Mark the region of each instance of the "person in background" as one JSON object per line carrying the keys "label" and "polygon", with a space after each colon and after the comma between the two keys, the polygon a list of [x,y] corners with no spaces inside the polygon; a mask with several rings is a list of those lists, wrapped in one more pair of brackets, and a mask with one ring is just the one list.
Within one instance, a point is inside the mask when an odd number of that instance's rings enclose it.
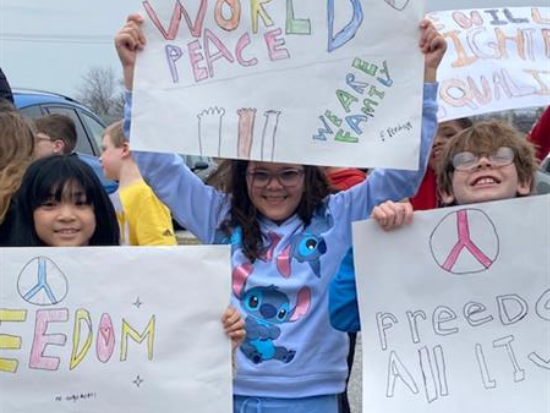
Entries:
{"label": "person in background", "polygon": [[543,161],[547,156],[550,151],[550,107],[548,107],[543,113],[541,117],[531,130],[527,136],[527,140],[533,144],[535,148],[536,152],[536,157],[539,162]]}
{"label": "person in background", "polygon": [[5,74],[4,73],[0,67],[0,102],[3,98],[4,99],[8,101],[13,105],[14,101],[12,90],[10,85]]}
{"label": "person in background", "polygon": [[362,182],[366,179],[367,175],[363,170],[357,168],[337,167],[325,167],[324,170],[328,178],[330,183],[338,190],[345,190],[350,188]]}
{"label": "person in background", "polygon": [[21,184],[26,169],[30,165],[34,158],[35,135],[30,125],[15,111],[0,111],[0,246],[6,246],[13,230],[13,225],[17,209],[14,195],[18,190]]}
{"label": "person in background", "polygon": [[121,232],[121,244],[126,245],[177,245],[171,217],[167,207],[159,201],[149,186],[145,183],[131,154],[129,144],[125,140],[121,121],[113,124],[106,129],[102,138],[102,154],[100,158],[101,166],[107,179],[119,181],[119,189],[110,196],[116,211],[117,217]]}
{"label": "person in background", "polygon": [[433,144],[427,171],[416,195],[410,198],[409,201],[415,210],[428,210],[438,208],[441,203],[437,192],[436,173],[437,164],[440,160],[446,144],[453,136],[465,129],[473,125],[472,121],[467,117],[443,122],[438,125],[436,137]]}
{"label": "person in background", "polygon": [[68,116],[60,114],[50,114],[36,119],[35,123],[37,131],[36,148],[36,157],[41,158],[47,156],[59,154],[63,154],[67,155],[72,153],[75,149],[77,140],[77,133],[74,121]]}

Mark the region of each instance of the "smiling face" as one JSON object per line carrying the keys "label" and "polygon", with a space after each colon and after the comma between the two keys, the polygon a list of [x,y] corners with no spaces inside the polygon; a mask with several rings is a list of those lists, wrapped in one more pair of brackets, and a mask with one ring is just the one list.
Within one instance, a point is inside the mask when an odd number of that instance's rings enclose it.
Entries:
{"label": "smiling face", "polygon": [[279,224],[283,222],[295,213],[299,205],[304,192],[304,169],[300,166],[289,164],[254,162],[249,162],[246,172],[247,191],[251,201],[260,213],[271,220]]}
{"label": "smiling face", "polygon": [[533,147],[520,136],[516,129],[504,122],[492,120],[479,122],[457,134],[447,144],[437,171],[437,182],[439,193],[444,204],[466,204],[512,198],[519,196],[525,196],[531,193],[534,176],[537,166]]}
{"label": "smiling face", "polygon": [[524,183],[520,182],[515,164],[513,161],[507,165],[501,166],[496,165],[487,155],[482,155],[473,168],[469,170],[455,170],[452,179],[452,193],[442,193],[442,199],[446,204],[450,204],[454,202],[459,205],[513,198],[519,195],[528,195],[530,191],[530,181]]}
{"label": "smiling face", "polygon": [[53,195],[34,210],[33,215],[35,230],[38,237],[45,245],[57,247],[62,246],[66,247],[73,246],[84,246],[88,244],[96,229],[96,221],[93,206],[88,203],[85,195],[81,189],[75,185],[67,184],[63,190],[61,199],[56,200]]}

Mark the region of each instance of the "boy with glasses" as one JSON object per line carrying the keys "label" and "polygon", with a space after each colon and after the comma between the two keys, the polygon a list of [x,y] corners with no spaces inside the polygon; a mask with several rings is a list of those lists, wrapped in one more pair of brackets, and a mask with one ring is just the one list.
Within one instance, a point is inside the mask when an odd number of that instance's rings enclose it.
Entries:
{"label": "boy with glasses", "polygon": [[513,198],[531,194],[534,183],[534,175],[537,169],[537,165],[533,146],[522,139],[514,128],[502,122],[493,121],[479,123],[455,136],[448,144],[437,174],[438,188],[443,202],[447,205],[459,205]]}
{"label": "boy with glasses", "polygon": [[67,155],[72,153],[76,147],[77,137],[76,127],[74,121],[68,116],[60,114],[50,114],[36,119],[35,123],[37,131],[35,149],[35,153],[38,158],[54,155]]}
{"label": "boy with glasses", "polygon": [[[530,195],[533,191],[535,174],[538,168],[533,145],[520,137],[517,130],[502,121],[487,121],[477,123],[454,136],[447,144],[437,171],[437,184],[441,199],[446,206],[459,205],[501,200]],[[343,331],[360,331],[360,323],[353,267],[341,268],[337,276],[331,281],[329,300],[330,317],[332,326]],[[384,230],[390,230],[412,222],[413,209],[410,203],[396,203],[388,201],[372,209],[371,218],[377,220]]]}

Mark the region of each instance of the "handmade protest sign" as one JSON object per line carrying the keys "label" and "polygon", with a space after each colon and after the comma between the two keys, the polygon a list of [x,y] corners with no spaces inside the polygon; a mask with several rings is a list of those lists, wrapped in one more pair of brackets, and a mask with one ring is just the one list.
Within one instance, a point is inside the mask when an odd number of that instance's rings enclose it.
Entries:
{"label": "handmade protest sign", "polygon": [[321,2],[317,0],[287,1],[256,0],[247,2],[237,0],[149,1],[144,1],[144,29],[148,44],[138,58],[134,88],[132,116],[132,149],[204,155],[227,158],[343,166],[380,166],[417,170],[422,102],[423,59],[419,49],[419,24],[423,14],[422,3],[405,0],[368,1],[358,0]]}
{"label": "handmade protest sign", "polygon": [[194,246],[187,248],[54,248],[0,249],[0,411],[13,413],[52,412],[89,412],[118,413],[128,411],[137,413],[190,411],[203,413],[232,412],[231,367],[231,346],[223,331],[221,317],[229,302],[230,282],[229,251],[226,247]]}
{"label": "handmade protest sign", "polygon": [[439,116],[441,121],[448,120],[491,112],[534,106],[550,105],[550,7],[511,7],[505,8],[474,9],[436,12],[428,15],[447,40],[448,50],[439,68],[438,77],[440,84],[439,95],[440,111]]}
{"label": "handmade protest sign", "polygon": [[550,244],[550,195],[448,208],[415,214],[413,225],[388,233],[383,232],[374,221],[354,223],[355,260],[363,343],[363,411],[374,413],[461,413],[465,411],[489,413],[547,413],[550,400],[548,386],[550,379]]}

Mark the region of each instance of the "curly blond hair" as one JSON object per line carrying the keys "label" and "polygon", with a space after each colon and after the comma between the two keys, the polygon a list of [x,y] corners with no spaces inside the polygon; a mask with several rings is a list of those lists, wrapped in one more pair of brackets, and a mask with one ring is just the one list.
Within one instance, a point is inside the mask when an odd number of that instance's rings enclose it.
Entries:
{"label": "curly blond hair", "polygon": [[29,165],[33,160],[35,139],[33,131],[30,125],[15,111],[7,111],[5,112],[0,112],[0,224],[3,223],[11,202],[13,195],[19,188],[21,184],[23,175]]}

